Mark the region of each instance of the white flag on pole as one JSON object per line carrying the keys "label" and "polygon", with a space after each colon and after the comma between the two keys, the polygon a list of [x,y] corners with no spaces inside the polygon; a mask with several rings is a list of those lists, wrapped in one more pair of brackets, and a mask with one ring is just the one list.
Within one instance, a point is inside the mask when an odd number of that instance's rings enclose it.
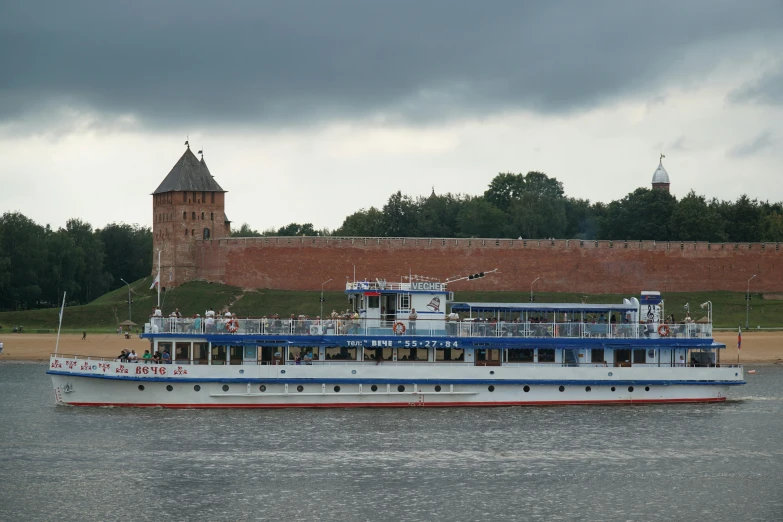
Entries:
{"label": "white flag on pole", "polygon": [[150,289],[152,289],[158,284],[159,284],[160,275],[158,274],[153,281],[150,287]]}

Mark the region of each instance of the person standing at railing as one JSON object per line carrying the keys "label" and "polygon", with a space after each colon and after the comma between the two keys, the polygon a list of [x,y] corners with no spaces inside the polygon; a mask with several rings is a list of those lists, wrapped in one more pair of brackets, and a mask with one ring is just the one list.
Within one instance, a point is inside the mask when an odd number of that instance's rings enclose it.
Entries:
{"label": "person standing at railing", "polygon": [[408,330],[408,334],[412,336],[416,334],[416,322],[418,318],[418,314],[416,312],[415,308],[412,308],[408,318],[409,322]]}
{"label": "person standing at railing", "polygon": [[359,326],[360,316],[358,312],[359,311],[354,311],[352,315],[351,313],[352,328],[352,332],[354,335],[358,335],[359,331]]}
{"label": "person standing at railing", "polygon": [[453,336],[457,335],[459,316],[453,309],[452,311],[446,318],[447,322],[446,327],[447,325],[447,334]]}

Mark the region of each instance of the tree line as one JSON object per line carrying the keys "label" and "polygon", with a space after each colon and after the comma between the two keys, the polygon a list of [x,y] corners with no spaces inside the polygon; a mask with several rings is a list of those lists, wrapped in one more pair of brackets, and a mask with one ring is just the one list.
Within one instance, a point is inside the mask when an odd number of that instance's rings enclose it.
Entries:
{"label": "tree line", "polygon": [[149,275],[152,267],[152,234],[150,228],[133,225],[112,223],[101,229],[93,229],[90,224],[78,219],[69,219],[65,227],[54,230],[48,225],[42,227],[20,213],[4,213],[0,219],[0,310],[17,310],[61,305],[63,291],[67,292],[67,303],[84,304],[124,284],[121,279],[131,282]]}
{"label": "tree line", "polygon": [[314,230],[312,224],[300,225],[293,223],[276,231],[271,229],[259,234],[246,224],[233,235],[319,235],[381,237],[442,237],[523,238],[527,239],[558,238],[593,240],[633,240],[743,242],[783,242],[783,203],[761,202],[743,195],[733,202],[707,198],[692,191],[679,200],[668,191],[640,188],[620,199],[607,204],[566,196],[561,182],[539,171],[525,174],[500,173],[491,182],[482,196],[451,194],[412,198],[399,192],[392,194],[382,208],[362,209],[346,217],[341,227],[331,232]]}

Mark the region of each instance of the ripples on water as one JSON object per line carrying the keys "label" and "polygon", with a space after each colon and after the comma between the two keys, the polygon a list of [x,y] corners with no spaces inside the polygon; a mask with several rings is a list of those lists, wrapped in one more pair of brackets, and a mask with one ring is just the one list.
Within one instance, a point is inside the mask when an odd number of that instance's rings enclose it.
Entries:
{"label": "ripples on water", "polygon": [[733,389],[731,401],[718,405],[674,405],[459,409],[216,411],[106,408],[94,409],[55,407],[45,365],[0,363],[0,520],[456,520],[783,520],[783,414],[783,367],[765,366],[743,387]]}

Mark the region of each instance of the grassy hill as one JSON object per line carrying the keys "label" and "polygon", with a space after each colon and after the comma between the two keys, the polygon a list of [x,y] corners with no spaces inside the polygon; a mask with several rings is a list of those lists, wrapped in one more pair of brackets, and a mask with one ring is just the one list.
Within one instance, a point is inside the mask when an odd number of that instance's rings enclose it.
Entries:
{"label": "grassy hill", "polygon": [[[319,292],[303,292],[259,289],[247,290],[220,284],[200,282],[191,282],[161,294],[162,309],[166,315],[177,307],[183,315],[203,314],[208,306],[218,310],[228,304],[239,317],[251,316],[258,317],[275,313],[282,315],[307,314],[314,317],[320,313]],[[88,304],[80,306],[67,306],[63,321],[63,331],[102,331],[111,330],[128,318],[127,286],[108,293]],[[720,327],[736,327],[745,324],[745,294],[733,292],[707,292],[675,293],[664,294],[667,315],[673,312],[678,319],[684,317],[684,305],[689,302],[692,317],[698,318],[705,314],[698,305],[709,300],[713,303],[715,326]],[[58,308],[37,310],[0,313],[1,333],[9,333],[15,325],[23,325],[27,333],[42,329],[57,330]],[[763,294],[751,294],[750,327],[783,327],[783,299],[764,299]],[[132,302],[132,320],[142,326],[146,322],[157,300],[157,292],[149,288],[153,278],[147,277],[131,284]],[[575,293],[541,293],[536,293],[536,302],[579,302],[583,299],[589,303],[620,303],[625,296],[616,294],[590,295]],[[516,292],[458,292],[456,298],[461,301],[529,302],[529,291]],[[347,298],[343,292],[326,292],[323,309],[326,314],[333,309],[344,310],[347,305]]]}

